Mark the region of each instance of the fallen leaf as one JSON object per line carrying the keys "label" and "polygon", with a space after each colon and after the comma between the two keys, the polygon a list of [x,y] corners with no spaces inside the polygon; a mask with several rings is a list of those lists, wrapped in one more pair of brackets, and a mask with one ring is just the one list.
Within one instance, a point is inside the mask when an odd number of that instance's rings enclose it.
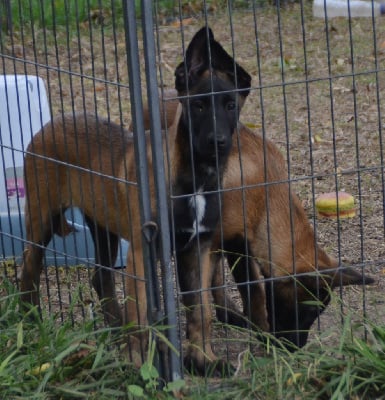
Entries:
{"label": "fallen leaf", "polygon": [[51,363],[47,362],[48,363],[43,363],[43,364],[30,370],[31,371],[27,371],[27,375],[31,375],[36,376],[41,374],[48,370],[51,366]]}
{"label": "fallen leaf", "polygon": [[340,91],[341,93],[345,93],[352,92],[352,89],[346,87],[341,85],[335,84],[333,86],[333,90],[336,91]]}
{"label": "fallen leaf", "polygon": [[67,366],[72,366],[80,361],[81,361],[87,357],[91,352],[91,350],[86,348],[87,349],[81,349],[71,354],[67,357],[64,360],[64,364]]}
{"label": "fallen leaf", "polygon": [[262,125],[260,124],[256,124],[247,122],[243,124],[245,125],[245,126],[251,129],[257,129],[262,127]]}
{"label": "fallen leaf", "polygon": [[193,18],[185,18],[181,20],[177,19],[170,23],[170,26],[173,27],[178,28],[182,26],[185,26],[193,24],[194,20]]}
{"label": "fallen leaf", "polygon": [[322,137],[318,134],[316,134],[313,136],[314,142],[315,143],[319,144],[319,143],[323,142],[323,141]]}
{"label": "fallen leaf", "polygon": [[290,386],[296,383],[298,378],[300,378],[302,375],[302,373],[294,373],[292,377],[291,377],[287,380],[287,384]]}

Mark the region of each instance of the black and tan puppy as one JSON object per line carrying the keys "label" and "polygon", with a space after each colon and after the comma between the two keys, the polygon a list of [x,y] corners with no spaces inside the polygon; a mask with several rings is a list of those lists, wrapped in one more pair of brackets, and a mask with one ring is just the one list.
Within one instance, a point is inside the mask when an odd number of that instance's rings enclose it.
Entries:
{"label": "black and tan puppy", "polygon": [[[216,230],[220,214],[220,194],[216,193],[221,188],[222,178],[232,143],[232,135],[237,127],[240,107],[249,92],[251,78],[223,49],[219,43],[215,41],[210,30],[209,34],[210,52],[204,42],[197,54],[197,47],[187,49],[186,58],[176,69],[176,87],[181,104],[182,112],[177,128],[178,144],[183,151],[175,152],[173,176],[175,177],[172,194],[172,218],[174,229],[176,258],[178,275],[183,301],[186,307],[187,327],[187,338],[192,345],[188,347],[185,357],[186,365],[203,373],[210,364],[210,360],[216,360],[210,346],[210,295],[209,290],[211,282],[210,251],[212,238]],[[218,361],[217,370],[226,370],[227,366]],[[202,96],[197,94],[211,92],[215,94]],[[191,64],[194,59],[200,59],[200,63]],[[242,90],[239,94],[234,90],[236,86]],[[198,345],[204,351],[197,350]],[[201,31],[206,36],[206,30]]]}
{"label": "black and tan puppy", "polygon": [[[22,269],[21,286],[24,301],[39,304],[39,286],[44,248],[55,233],[65,236],[69,231],[63,212],[70,207],[79,207],[84,214],[95,242],[97,269],[93,279],[93,284],[101,300],[106,322],[116,326],[128,321],[140,326],[146,324],[146,297],[142,249],[142,237],[133,143],[130,134],[109,121],[85,114],[59,116],[47,125],[34,137],[27,150],[25,161],[26,206],[25,210],[27,242]],[[229,366],[216,358],[212,351],[209,338],[206,334],[209,330],[209,301],[207,291],[203,290],[202,295],[189,293],[210,287],[211,280],[209,251],[220,213],[218,196],[211,193],[221,186],[222,177],[232,144],[232,137],[237,125],[240,105],[248,94],[251,78],[225,51],[215,40],[210,28],[202,28],[193,38],[187,49],[185,59],[176,70],[176,88],[181,101],[181,110],[168,136],[172,175],[171,179],[172,197],[170,214],[175,226],[175,246],[179,280],[184,293],[183,299],[187,307],[187,335],[189,342],[185,358],[188,366],[203,374],[210,371],[223,373]],[[117,253],[119,236],[130,241],[127,270],[126,286],[127,301],[122,315],[115,293],[113,268]],[[140,352],[140,342],[133,339],[134,350]],[[155,200],[154,183],[150,177],[151,195]],[[151,164],[150,150],[147,161]]]}
{"label": "black and tan puppy", "polygon": [[[230,155],[223,183],[225,189],[245,187],[244,190],[224,191],[222,212],[223,242],[219,232],[213,243],[213,262],[218,262],[217,272],[214,276],[213,287],[221,287],[223,283],[218,253],[216,250],[224,251],[242,296],[245,314],[256,325],[260,325],[261,307],[261,294],[260,283],[248,285],[247,282],[260,280],[260,269],[266,279],[266,304],[270,331],[278,338],[284,339],[284,343],[301,347],[306,343],[309,329],[328,304],[330,300],[330,290],[341,285],[358,285],[374,283],[373,278],[363,277],[361,273],[351,268],[339,268],[338,261],[316,243],[314,231],[307,217],[301,202],[294,192],[290,190],[285,160],[277,147],[271,142],[252,132],[247,127],[241,127],[239,133],[239,150],[235,144]],[[223,307],[227,304],[222,290],[214,290],[215,302]],[[240,167],[240,158],[242,162],[242,174]]]}

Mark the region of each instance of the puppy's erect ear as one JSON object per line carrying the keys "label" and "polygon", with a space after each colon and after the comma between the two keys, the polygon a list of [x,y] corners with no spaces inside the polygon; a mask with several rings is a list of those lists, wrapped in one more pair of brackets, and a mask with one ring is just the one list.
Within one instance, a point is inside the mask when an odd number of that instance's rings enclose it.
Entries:
{"label": "puppy's erect ear", "polygon": [[185,60],[178,65],[175,71],[175,88],[179,93],[184,92],[189,88],[193,87],[200,76],[209,66],[209,52],[208,47],[210,42],[214,39],[212,29],[203,27],[195,34],[187,48],[185,56]]}
{"label": "puppy's erect ear", "polygon": [[205,27],[199,30],[194,36],[189,45],[186,52],[186,56],[185,61],[187,65],[187,69],[190,77],[195,78],[199,78],[200,74],[205,70],[209,68],[210,63],[209,44],[210,46],[210,52],[214,42],[215,44],[214,36],[212,31],[208,26],[207,30]]}
{"label": "puppy's erect ear", "polygon": [[239,89],[246,89],[239,94],[245,98],[249,93],[249,89],[251,84],[251,76],[240,66],[233,59],[214,38],[212,31],[209,27],[202,27],[195,35],[191,41],[186,51],[185,61],[179,64],[175,72],[175,88],[180,93],[185,93],[187,88],[193,87],[200,78],[203,72],[210,69],[214,72],[220,72],[225,74],[230,82]]}

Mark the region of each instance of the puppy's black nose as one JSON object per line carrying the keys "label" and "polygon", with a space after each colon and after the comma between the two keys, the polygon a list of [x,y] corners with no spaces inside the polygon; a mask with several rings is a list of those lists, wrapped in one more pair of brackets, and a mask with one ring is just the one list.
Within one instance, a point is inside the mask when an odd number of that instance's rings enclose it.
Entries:
{"label": "puppy's black nose", "polygon": [[216,138],[216,140],[218,148],[221,148],[226,147],[227,143],[226,136],[224,135],[217,135]]}

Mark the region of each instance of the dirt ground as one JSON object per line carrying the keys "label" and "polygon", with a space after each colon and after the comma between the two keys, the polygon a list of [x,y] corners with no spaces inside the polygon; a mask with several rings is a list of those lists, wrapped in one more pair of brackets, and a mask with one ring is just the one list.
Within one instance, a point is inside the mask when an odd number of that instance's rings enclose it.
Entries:
{"label": "dirt ground", "polygon": [[[298,3],[280,10],[270,6],[264,9],[208,14],[207,19],[218,40],[253,77],[253,87],[240,119],[258,133],[265,135],[279,146],[286,159],[293,190],[298,194],[317,233],[320,243],[330,252],[347,264],[362,266],[368,274],[376,275],[377,283],[365,288],[352,287],[341,291],[343,306],[336,299],[314,326],[314,331],[327,331],[341,324],[341,309],[346,313],[352,313],[357,321],[362,320],[363,314],[378,324],[385,324],[384,298],[385,274],[385,246],[383,117],[385,110],[385,25],[370,18],[357,18],[350,23],[344,18],[333,19],[326,27],[323,20],[312,18],[310,2],[302,11]],[[115,36],[108,21],[103,30],[100,25],[82,26],[81,35],[67,36],[59,31],[55,41],[53,32],[40,29],[5,39],[1,56],[0,73],[24,73],[37,74],[45,79],[53,114],[83,109],[103,115],[127,126],[130,121],[130,110],[127,65],[123,30],[117,31]],[[159,82],[166,88],[172,88],[174,67],[182,60],[183,46],[204,23],[204,18],[194,14],[182,30],[177,25],[161,22],[157,29],[159,49],[158,63],[161,74]],[[339,222],[318,219],[313,206],[314,197],[323,192],[335,191],[337,187],[354,195],[357,206],[357,217]],[[55,310],[60,302],[69,303],[64,293],[60,301],[52,297],[52,306]],[[48,273],[51,289],[58,293],[53,273]],[[89,283],[88,272],[80,271],[85,287]],[[70,294],[72,288],[65,283],[61,290]],[[237,298],[236,289],[231,294]]]}

